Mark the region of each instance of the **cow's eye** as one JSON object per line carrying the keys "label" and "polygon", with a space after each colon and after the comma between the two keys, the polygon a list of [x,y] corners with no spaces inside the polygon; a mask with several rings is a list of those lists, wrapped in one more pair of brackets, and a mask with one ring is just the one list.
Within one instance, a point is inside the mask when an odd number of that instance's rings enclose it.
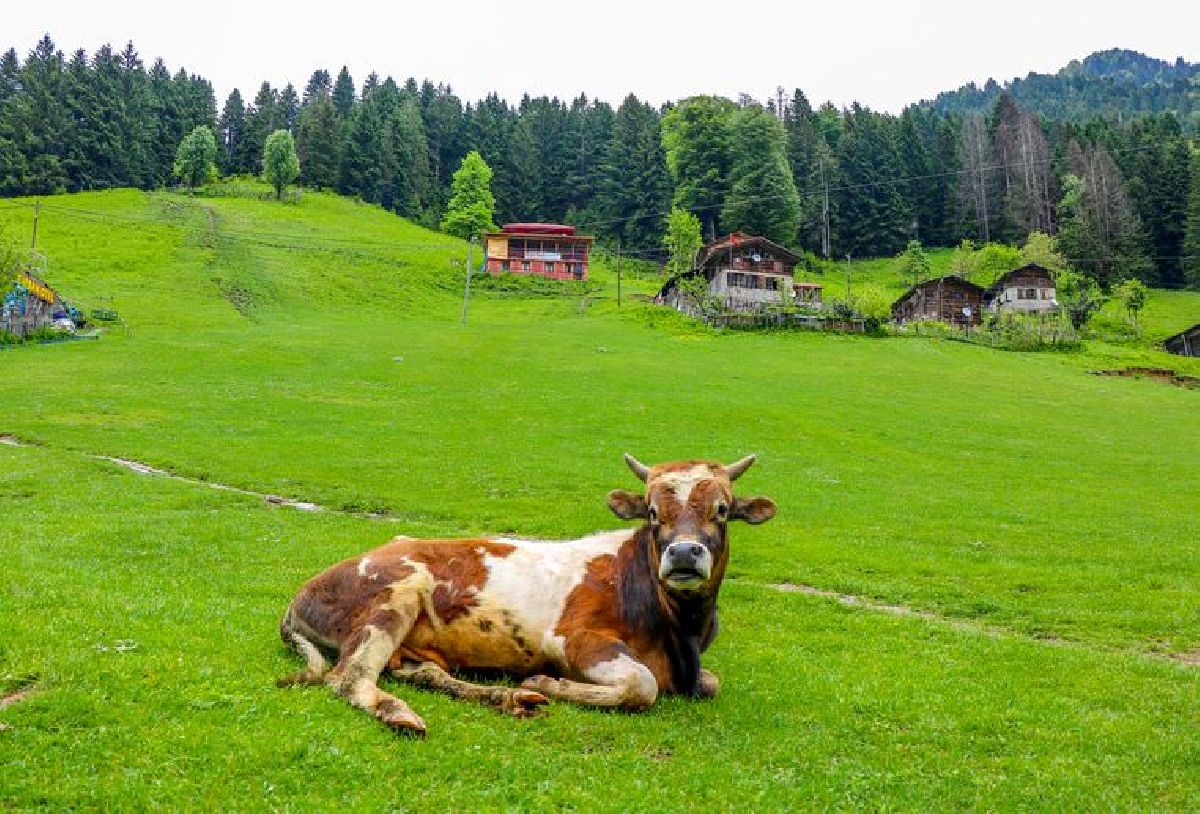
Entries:
{"label": "cow's eye", "polygon": [[651,505],[648,510],[648,518],[651,524],[656,524],[658,521],[658,512],[656,506]]}
{"label": "cow's eye", "polygon": [[717,519],[722,521],[726,519],[728,515],[728,506],[724,501],[717,503],[715,511]]}

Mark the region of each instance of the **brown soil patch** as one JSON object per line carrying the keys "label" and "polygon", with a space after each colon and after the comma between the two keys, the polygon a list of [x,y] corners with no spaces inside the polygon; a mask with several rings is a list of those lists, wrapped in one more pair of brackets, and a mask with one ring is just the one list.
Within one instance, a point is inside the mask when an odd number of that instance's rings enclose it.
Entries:
{"label": "brown soil patch", "polygon": [[1180,374],[1169,368],[1129,367],[1124,369],[1102,370],[1089,371],[1093,375],[1151,379],[1157,381],[1178,386],[1196,389],[1200,389],[1200,377]]}

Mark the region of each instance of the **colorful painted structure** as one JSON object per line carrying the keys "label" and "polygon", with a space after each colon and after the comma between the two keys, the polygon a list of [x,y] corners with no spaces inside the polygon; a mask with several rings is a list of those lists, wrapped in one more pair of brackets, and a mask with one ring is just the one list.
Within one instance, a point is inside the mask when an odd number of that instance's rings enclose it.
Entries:
{"label": "colorful painted structure", "polygon": [[595,237],[576,234],[575,226],[545,223],[510,223],[503,226],[500,232],[484,234],[484,246],[487,271],[493,274],[507,273],[533,274],[553,279],[572,280],[586,280],[589,251]]}
{"label": "colorful painted structure", "polygon": [[29,271],[18,273],[16,280],[0,301],[0,330],[22,338],[41,328],[53,325],[57,319],[71,319],[71,312],[55,290]]}

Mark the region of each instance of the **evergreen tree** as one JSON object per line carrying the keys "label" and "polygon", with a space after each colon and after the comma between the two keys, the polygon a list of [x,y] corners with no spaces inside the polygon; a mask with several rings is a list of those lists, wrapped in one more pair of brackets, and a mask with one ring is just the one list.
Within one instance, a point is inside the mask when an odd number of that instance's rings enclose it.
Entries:
{"label": "evergreen tree", "polygon": [[765,236],[776,243],[787,245],[793,242],[798,228],[799,200],[786,154],[787,138],[780,119],[757,105],[740,108],[730,119],[730,192],[721,213],[721,222],[727,230]]}
{"label": "evergreen tree", "polygon": [[247,111],[245,129],[239,144],[236,162],[241,171],[257,174],[262,170],[261,163],[264,147],[268,136],[281,126],[281,119],[278,93],[267,82],[263,82],[250,109]]}
{"label": "evergreen tree", "polygon": [[1188,196],[1183,249],[1184,260],[1183,264],[1184,282],[1189,289],[1200,291],[1200,152],[1193,152],[1190,186],[1190,191]]}
{"label": "evergreen tree", "polygon": [[338,130],[335,110],[328,93],[321,93],[306,104],[299,117],[297,140],[297,150],[301,168],[301,180],[305,185],[319,189],[333,188],[337,183],[340,163]]}
{"label": "evergreen tree", "polygon": [[670,204],[671,189],[659,117],[654,109],[630,94],[616,111],[611,138],[605,157],[605,176],[597,211],[608,223],[608,232],[621,241],[627,249],[657,250],[661,243],[667,209]]}
{"label": "evergreen tree", "polygon": [[347,67],[343,66],[338,75],[333,87],[331,99],[337,114],[342,118],[348,118],[352,113],[355,103],[355,92],[354,83]]}
{"label": "evergreen tree", "polygon": [[904,176],[902,166],[895,148],[896,142],[888,118],[855,104],[845,115],[845,131],[840,138],[836,151],[842,185],[836,196],[838,203],[833,225],[834,243],[838,253],[847,252],[859,257],[898,253],[913,233],[913,211],[908,201],[900,194],[896,179]]}
{"label": "evergreen tree", "polygon": [[278,119],[278,126],[293,133],[297,130],[300,107],[300,100],[293,85],[289,82],[279,94],[277,115]]}
{"label": "evergreen tree", "polygon": [[1153,257],[1154,271],[1148,278],[1156,285],[1173,288],[1180,287],[1184,282],[1182,260],[1187,203],[1191,166],[1191,149],[1175,116],[1163,114],[1134,122],[1130,125],[1128,147],[1122,154],[1129,195],[1145,233],[1149,252]]}
{"label": "evergreen tree", "polygon": [[293,138],[287,129],[278,129],[267,138],[262,159],[263,177],[275,189],[277,200],[282,198],[283,190],[300,175],[300,167]]}
{"label": "evergreen tree", "polygon": [[381,165],[380,157],[383,151],[383,138],[382,125],[375,105],[360,102],[353,109],[343,144],[336,189],[340,194],[357,196],[368,202],[380,202],[384,169]]}
{"label": "evergreen tree", "polygon": [[442,231],[464,239],[479,236],[488,231],[493,231],[497,228],[493,220],[495,200],[490,188],[492,171],[477,151],[471,150],[463,160],[458,170],[454,173],[451,194],[441,225]]}
{"label": "evergreen tree", "polygon": [[825,231],[826,188],[836,186],[832,153],[826,141],[818,116],[801,90],[796,88],[783,113],[783,124],[787,134],[787,154],[799,200],[798,227],[796,239],[798,245],[828,257],[831,251]]}
{"label": "evergreen tree", "polygon": [[328,71],[323,69],[318,69],[313,72],[305,86],[302,102],[303,107],[309,106],[314,100],[323,95],[328,97],[333,91],[333,81]]}
{"label": "evergreen tree", "polygon": [[232,174],[245,171],[249,168],[239,165],[239,159],[246,153],[242,146],[246,125],[246,114],[244,102],[239,90],[235,87],[226,99],[218,126],[218,139],[222,154],[222,163],[226,172]]}

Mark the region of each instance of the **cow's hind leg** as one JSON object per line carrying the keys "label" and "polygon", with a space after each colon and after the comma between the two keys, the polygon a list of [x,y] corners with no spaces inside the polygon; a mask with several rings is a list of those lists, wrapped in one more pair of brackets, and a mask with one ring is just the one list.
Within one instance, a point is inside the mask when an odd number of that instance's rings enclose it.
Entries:
{"label": "cow's hind leg", "polygon": [[532,677],[521,684],[524,688],[534,690],[552,698],[588,706],[620,708],[631,711],[640,711],[652,705],[658,694],[657,681],[649,668],[635,658],[621,641],[593,633],[573,635],[567,642],[566,654],[572,674],[582,679],[554,678],[542,675]]}
{"label": "cow's hind leg", "polygon": [[398,665],[394,659],[389,669],[392,676],[399,680],[427,689],[444,693],[456,698],[473,701],[494,707],[499,711],[518,717],[531,717],[542,712],[541,707],[549,702],[543,694],[527,689],[479,685],[456,678],[432,662],[403,662]]}
{"label": "cow's hind leg", "polygon": [[280,625],[280,634],[283,641],[306,659],[306,669],[277,680],[277,685],[282,687],[298,684],[321,684],[330,667],[329,663],[310,637],[311,633],[294,615],[293,609],[290,605]]}
{"label": "cow's hind leg", "polygon": [[372,714],[389,727],[421,737],[425,735],[425,724],[405,702],[378,688],[378,680],[390,657],[408,633],[418,616],[421,604],[417,591],[404,591],[397,597],[377,606],[364,622],[349,635],[342,645],[338,663],[325,677],[326,683],[355,706]]}

